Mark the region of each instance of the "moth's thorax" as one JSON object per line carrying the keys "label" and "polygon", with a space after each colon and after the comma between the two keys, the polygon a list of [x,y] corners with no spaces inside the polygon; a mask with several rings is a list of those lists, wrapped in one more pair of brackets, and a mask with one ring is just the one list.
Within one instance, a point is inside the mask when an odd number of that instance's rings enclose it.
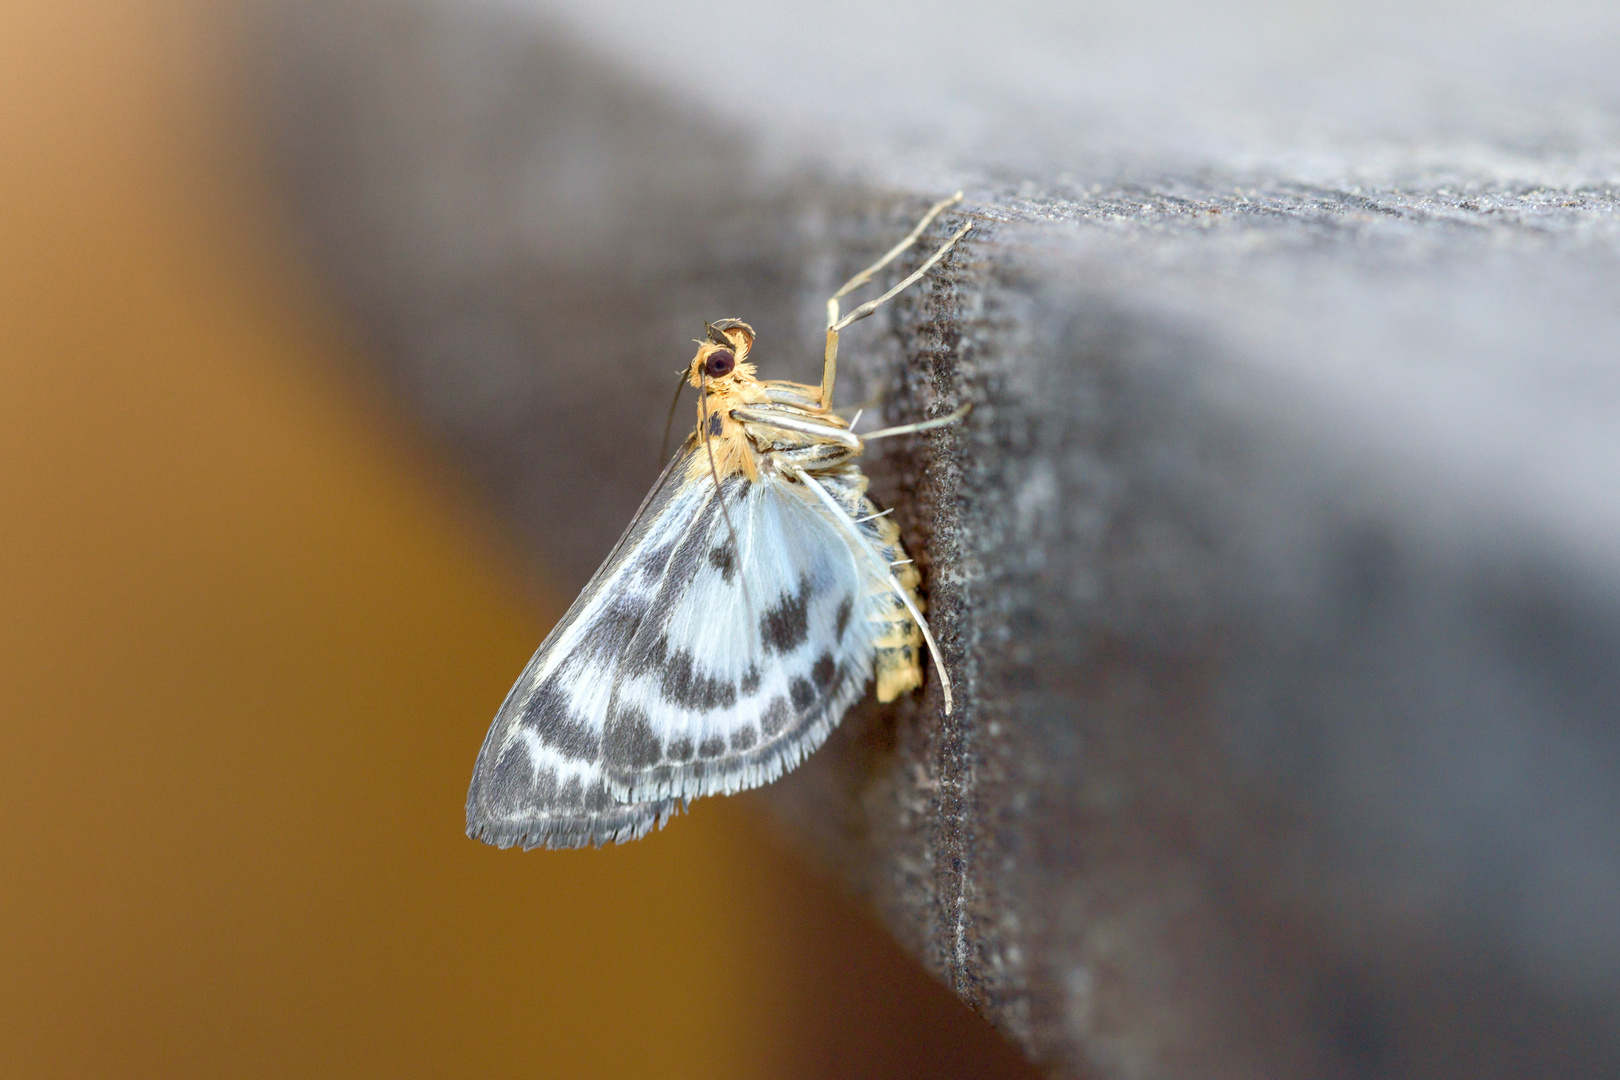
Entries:
{"label": "moth's thorax", "polygon": [[[704,453],[692,459],[693,474],[716,472],[721,479],[740,473],[752,482],[771,469],[770,454],[829,443],[842,446],[847,440],[828,440],[826,428],[847,431],[847,422],[821,406],[819,387],[782,380],[758,380],[755,366],[745,361],[753,341],[752,329],[735,320],[724,320],[709,326],[710,340],[702,343],[688,370],[688,382],[700,391],[693,442],[698,445],[709,443]],[[762,421],[773,416],[815,425],[821,432],[784,429]]]}

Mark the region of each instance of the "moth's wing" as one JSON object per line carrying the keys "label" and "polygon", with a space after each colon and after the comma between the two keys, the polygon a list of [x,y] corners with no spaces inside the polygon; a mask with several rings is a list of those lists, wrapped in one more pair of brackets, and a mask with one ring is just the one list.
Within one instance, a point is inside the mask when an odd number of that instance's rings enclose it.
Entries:
{"label": "moth's wing", "polygon": [[501,706],[480,750],[466,802],[468,835],[498,846],[569,848],[636,839],[667,820],[677,809],[677,801],[666,797],[630,800],[615,797],[606,785],[602,765],[602,738],[615,671],[649,608],[672,556],[686,538],[706,546],[716,516],[713,483],[689,481],[694,442],[669,463],[623,536],[575,602],[537,650]]}
{"label": "moth's wing", "polygon": [[[618,668],[609,693],[601,755],[610,791],[638,803],[735,791],[769,782],[794,766],[822,743],[872,675],[876,639],[894,619],[887,563],[871,544],[858,543],[803,486],[766,472],[757,483],[732,476],[725,483],[725,503],[736,538],[721,518],[703,533],[694,531],[677,550]],[[848,477],[833,477],[827,485],[852,516],[861,511],[863,482],[852,468]]]}

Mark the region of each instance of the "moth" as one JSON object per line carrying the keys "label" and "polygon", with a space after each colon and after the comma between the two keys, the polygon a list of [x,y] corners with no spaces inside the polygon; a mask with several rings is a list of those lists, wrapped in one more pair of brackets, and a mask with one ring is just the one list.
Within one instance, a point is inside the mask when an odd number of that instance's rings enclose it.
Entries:
{"label": "moth", "polygon": [[961,192],[931,208],[910,234],[830,298],[821,385],[756,379],[753,328],[736,318],[710,323],[684,378],[698,393],[698,426],[663,470],[621,539],[525,668],[498,711],[477,758],[466,807],[468,835],[497,846],[571,848],[639,839],[696,797],[748,789],[774,780],[818,748],[871,680],[885,703],[922,685],[920,648],[927,641],[948,713],[953,705],[949,679],[923,615],[918,573],[902,547],[897,526],[869,497],[858,459],[870,441],[934,428],[960,419],[966,408],[944,417],[860,435],[832,407],[839,333],[923,277],[973,226],[964,224],[909,277],[840,318],[839,301],[914,245],[935,217],[961,199]]}

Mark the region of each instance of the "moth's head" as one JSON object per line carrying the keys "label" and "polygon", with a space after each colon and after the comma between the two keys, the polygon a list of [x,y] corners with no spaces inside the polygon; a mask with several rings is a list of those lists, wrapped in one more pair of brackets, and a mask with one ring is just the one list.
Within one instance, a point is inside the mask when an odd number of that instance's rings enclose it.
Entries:
{"label": "moth's head", "polygon": [[748,324],[736,319],[722,319],[705,325],[707,339],[699,343],[700,347],[689,369],[688,380],[693,387],[707,387],[723,390],[740,382],[752,380],[755,368],[746,360],[754,340],[754,331]]}

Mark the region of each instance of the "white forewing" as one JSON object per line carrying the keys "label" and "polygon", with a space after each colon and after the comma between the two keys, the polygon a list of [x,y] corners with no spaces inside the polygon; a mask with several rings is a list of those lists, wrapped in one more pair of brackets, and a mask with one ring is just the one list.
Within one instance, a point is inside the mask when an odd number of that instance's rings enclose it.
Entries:
{"label": "white forewing", "polygon": [[[874,546],[856,543],[803,488],[769,472],[756,482],[730,476],[722,488],[731,528],[720,511],[714,483],[688,469],[693,443],[664,476],[613,553],[535,655],[502,706],[481,750],[468,800],[468,832],[498,845],[567,847],[635,838],[664,821],[684,798],[751,787],[774,779],[819,745],[872,675],[874,639],[885,617],[887,565]],[[853,469],[848,482],[836,477],[826,484],[853,517],[863,505]]]}

